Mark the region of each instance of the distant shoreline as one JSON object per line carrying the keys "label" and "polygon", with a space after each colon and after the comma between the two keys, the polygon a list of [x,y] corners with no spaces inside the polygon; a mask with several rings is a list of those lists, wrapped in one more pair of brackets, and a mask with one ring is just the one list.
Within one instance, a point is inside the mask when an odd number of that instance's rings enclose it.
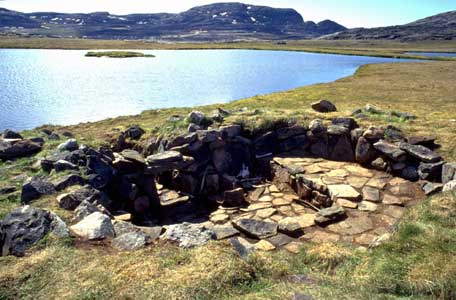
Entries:
{"label": "distant shoreline", "polygon": [[404,52],[439,52],[456,53],[456,41],[436,41],[414,42],[405,43],[401,42],[376,40],[364,41],[340,41],[310,40],[288,41],[284,44],[271,41],[239,42],[230,42],[220,43],[216,42],[200,43],[163,43],[142,41],[112,40],[70,39],[35,38],[20,38],[2,37],[0,40],[0,49],[45,49],[68,50],[184,50],[227,49],[262,50],[277,50],[346,55],[392,58],[414,59],[448,61],[456,61],[456,59],[449,57],[444,58],[438,57],[428,57],[417,55],[409,55]]}

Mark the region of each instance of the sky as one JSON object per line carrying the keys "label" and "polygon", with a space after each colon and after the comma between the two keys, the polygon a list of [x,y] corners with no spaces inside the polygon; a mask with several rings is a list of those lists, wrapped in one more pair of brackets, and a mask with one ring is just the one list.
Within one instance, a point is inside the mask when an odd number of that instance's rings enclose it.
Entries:
{"label": "sky", "polygon": [[[456,10],[456,0],[244,0],[237,0],[249,4],[296,9],[303,17],[305,21],[319,21],[330,19],[350,28],[359,27],[373,27],[405,24],[422,18],[447,11]],[[57,12],[78,12],[85,13],[97,11],[108,11],[113,14],[146,13],[166,12],[175,13],[184,11],[192,7],[217,2],[228,2],[230,1],[212,0],[131,0],[126,1],[116,0],[0,0],[0,7],[25,12],[52,11]]]}

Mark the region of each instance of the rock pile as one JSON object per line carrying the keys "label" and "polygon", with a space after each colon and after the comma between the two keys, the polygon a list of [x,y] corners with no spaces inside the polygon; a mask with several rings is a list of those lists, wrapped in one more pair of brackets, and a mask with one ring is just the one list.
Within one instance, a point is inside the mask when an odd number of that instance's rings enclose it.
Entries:
{"label": "rock pile", "polygon": [[[350,209],[366,212],[376,212],[381,205],[404,205],[393,191],[384,189],[383,177],[376,177],[373,183],[349,177],[354,172],[363,173],[359,177],[369,177],[366,171],[345,166],[328,170],[318,164],[311,165],[295,163],[284,164],[273,157],[316,157],[336,162],[357,163],[367,168],[411,181],[419,181],[426,194],[456,189],[456,168],[454,163],[446,163],[434,150],[437,146],[433,137],[405,137],[401,131],[393,126],[360,128],[354,118],[335,118],[328,124],[320,120],[314,120],[307,126],[291,125],[279,123],[272,130],[253,135],[236,124],[222,126],[216,129],[207,126],[226,114],[220,110],[208,119],[201,112],[193,112],[187,117],[196,126],[190,126],[188,133],[170,138],[157,140],[144,146],[142,153],[128,148],[130,140],[138,141],[146,131],[136,125],[123,132],[112,148],[103,147],[96,149],[79,144],[77,140],[70,139],[58,146],[56,150],[40,161],[41,169],[56,176],[65,170],[65,174],[52,181],[45,176],[31,178],[23,185],[21,198],[24,205],[42,196],[55,194],[60,207],[74,212],[76,224],[70,230],[84,239],[114,238],[113,246],[122,250],[135,249],[158,238],[157,230],[151,232],[140,226],[169,225],[167,239],[175,241],[187,247],[203,243],[211,238],[226,238],[241,234],[248,238],[264,241],[257,248],[270,249],[290,244],[304,229],[315,225],[324,226],[345,220]],[[269,187],[267,195],[259,185],[266,179],[289,184],[288,188]],[[293,202],[305,201],[314,211],[302,210]],[[328,171],[330,175],[323,180],[308,175],[324,173]],[[202,227],[183,222],[200,223],[206,221],[210,217],[210,223]],[[120,225],[125,219],[139,225]],[[219,214],[210,213],[221,206],[224,212]],[[248,216],[238,213],[243,210],[256,213]],[[244,244],[238,240],[237,245]]]}

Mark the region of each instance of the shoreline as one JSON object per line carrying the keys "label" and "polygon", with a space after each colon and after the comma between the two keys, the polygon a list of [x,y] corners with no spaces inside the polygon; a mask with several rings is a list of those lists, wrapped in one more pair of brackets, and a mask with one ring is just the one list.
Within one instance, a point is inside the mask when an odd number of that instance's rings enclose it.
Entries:
{"label": "shoreline", "polygon": [[340,55],[411,59],[443,61],[456,61],[456,58],[446,57],[430,57],[405,54],[405,52],[431,52],[456,53],[456,41],[433,41],[406,43],[391,41],[352,41],[348,40],[342,41],[308,40],[287,41],[285,45],[270,41],[240,42],[218,42],[196,43],[187,42],[179,43],[164,43],[143,41],[125,40],[109,40],[75,39],[29,38],[16,38],[0,37],[0,49],[28,49],[43,50],[47,49],[58,50],[171,50],[235,50],[233,49],[248,50],[289,51]]}

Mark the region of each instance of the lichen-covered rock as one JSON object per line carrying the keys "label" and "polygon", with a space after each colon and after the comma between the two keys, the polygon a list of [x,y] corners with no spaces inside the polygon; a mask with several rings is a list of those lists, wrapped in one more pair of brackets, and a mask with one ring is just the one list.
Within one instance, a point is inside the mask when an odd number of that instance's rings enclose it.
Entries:
{"label": "lichen-covered rock", "polygon": [[65,223],[56,215],[53,213],[42,209],[25,206],[13,210],[0,221],[0,254],[4,256],[8,255],[23,256],[26,250],[40,240],[50,232],[54,233],[57,237],[64,237],[68,236],[68,230]]}
{"label": "lichen-covered rock", "polygon": [[99,212],[94,212],[76,224],[70,227],[71,231],[72,231],[77,235],[85,239],[92,240],[101,240],[106,238],[115,236],[114,228],[111,222],[111,219],[106,215]]}
{"label": "lichen-covered rock", "polygon": [[168,226],[162,238],[166,240],[172,241],[178,243],[180,247],[185,248],[191,248],[204,245],[205,244],[212,240],[214,235],[213,231],[200,224],[182,223]]}
{"label": "lichen-covered rock", "polygon": [[111,245],[118,250],[123,251],[133,251],[141,248],[145,246],[146,244],[146,236],[144,233],[140,232],[130,232],[121,235],[112,240]]}

